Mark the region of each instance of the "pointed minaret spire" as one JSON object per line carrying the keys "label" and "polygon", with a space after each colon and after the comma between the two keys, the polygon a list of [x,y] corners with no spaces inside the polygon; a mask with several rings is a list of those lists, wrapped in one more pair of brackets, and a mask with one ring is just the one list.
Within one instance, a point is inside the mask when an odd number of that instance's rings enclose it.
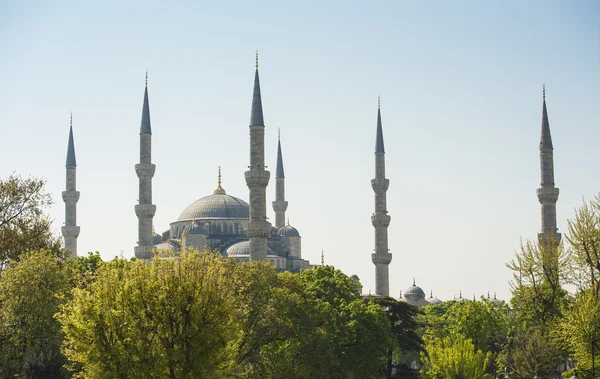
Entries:
{"label": "pointed minaret spire", "polygon": [[151,162],[151,140],[152,136],[150,118],[148,94],[148,73],[146,72],[144,97],[140,131],[140,163],[135,165],[135,169],[139,180],[139,193],[138,203],[135,207],[135,212],[138,218],[138,245],[134,249],[136,258],[141,259],[149,259],[152,255],[152,250],[154,246],[152,229],[153,227],[153,218],[156,211],[156,207],[152,202],[152,179],[154,175],[156,166]]}
{"label": "pointed minaret spire", "polygon": [[256,59],[255,68],[256,66],[255,74],[253,95],[250,125],[253,126],[264,126],[262,104],[260,86],[259,76],[258,69],[258,51],[256,51]]}
{"label": "pointed minaret spire", "polygon": [[386,193],[389,186],[389,181],[385,176],[385,151],[384,149],[380,107],[380,99],[378,96],[377,125],[377,131],[375,151],[375,179],[371,180],[372,187],[375,193],[375,212],[371,217],[375,232],[375,251],[372,255],[372,260],[376,269],[376,294],[380,296],[384,295],[389,296],[389,265],[392,259],[392,254],[389,253],[388,244],[388,228],[391,218],[388,214],[387,207]]}
{"label": "pointed minaret spire", "polygon": [[245,234],[249,237],[250,247],[249,261],[267,260],[267,239],[271,231],[271,224],[267,221],[266,214],[266,188],[268,184],[270,176],[270,172],[265,170],[264,147],[264,139],[265,129],[262,109],[262,105],[258,69],[258,51],[256,54],[255,75],[250,124],[250,161],[249,170],[245,172],[245,177],[249,192],[250,205],[248,226]]}
{"label": "pointed minaret spire", "polygon": [[283,161],[281,147],[280,131],[278,128],[278,138],[277,161],[275,181],[276,181],[276,200],[271,203],[275,212],[275,226],[278,228],[285,226],[285,213],[288,207],[288,203],[285,199],[285,179]]}
{"label": "pointed minaret spire", "polygon": [[60,228],[65,241],[65,247],[69,253],[69,257],[73,258],[77,256],[77,239],[80,232],[80,228],[77,224],[76,219],[76,205],[80,196],[80,192],[76,190],[76,164],[72,118],[72,112],[70,118],[70,125],[66,163],[66,190],[61,194],[65,203],[65,225]]}
{"label": "pointed minaret spire", "polygon": [[546,102],[546,89],[544,84],[543,89],[543,96],[542,119],[540,145],[539,147],[540,151],[541,187],[537,190],[537,194],[541,207],[542,230],[538,235],[538,243],[551,240],[555,243],[560,243],[561,236],[557,229],[556,212],[556,204],[559,194],[559,189],[555,187],[554,176],[553,148],[548,117]]}

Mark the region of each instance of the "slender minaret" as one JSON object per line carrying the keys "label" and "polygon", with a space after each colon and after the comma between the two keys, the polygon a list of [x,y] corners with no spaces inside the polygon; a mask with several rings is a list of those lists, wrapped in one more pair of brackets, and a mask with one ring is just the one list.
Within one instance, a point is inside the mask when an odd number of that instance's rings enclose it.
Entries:
{"label": "slender minaret", "polygon": [[555,243],[559,243],[562,235],[557,231],[556,204],[559,194],[559,189],[555,187],[554,176],[553,147],[550,130],[546,105],[546,93],[544,84],[543,91],[543,101],[540,150],[541,186],[537,191],[537,196],[541,205],[541,213],[542,229],[538,236],[538,243],[548,240],[551,235]]}
{"label": "slender minaret", "polygon": [[69,253],[68,257],[73,258],[77,256],[77,238],[80,232],[80,227],[76,225],[76,205],[80,196],[80,192],[76,190],[76,160],[72,124],[72,113],[70,119],[70,126],[66,164],[66,190],[62,192],[62,196],[65,203],[65,225],[60,228],[65,242],[65,247]]}
{"label": "slender minaret", "polygon": [[285,213],[289,203],[285,199],[285,180],[283,162],[281,149],[280,136],[280,132],[278,129],[278,140],[277,161],[276,174],[275,178],[276,182],[276,200],[272,202],[273,208],[275,212],[275,225],[278,229],[285,226]]}
{"label": "slender minaret", "polygon": [[135,207],[135,212],[138,218],[138,245],[134,249],[136,258],[141,259],[148,259],[152,257],[153,241],[152,237],[153,217],[157,208],[152,202],[152,181],[155,171],[155,165],[151,163],[151,137],[152,137],[148,96],[148,75],[146,71],[146,81],[140,131],[140,163],[135,165],[135,169],[139,180],[139,196],[138,203]]}
{"label": "slender minaret", "polygon": [[267,239],[271,230],[271,225],[266,218],[266,188],[268,184],[270,176],[270,172],[265,170],[264,147],[264,131],[265,129],[263,117],[258,68],[258,53],[256,53],[256,66],[254,86],[250,125],[250,163],[249,170],[245,172],[245,177],[247,185],[249,189],[249,221],[246,232],[250,242],[250,252],[249,261],[267,260]]}
{"label": "slender minaret", "polygon": [[386,201],[386,192],[389,186],[389,180],[385,178],[385,154],[380,109],[380,100],[378,97],[377,130],[375,153],[375,169],[376,173],[375,178],[371,181],[372,187],[375,193],[375,212],[371,217],[373,225],[375,229],[375,252],[372,256],[372,261],[375,265],[376,275],[376,295],[383,296],[389,296],[389,271],[388,267],[392,259],[392,255],[389,251],[388,246],[388,233],[387,229],[390,223],[390,216],[388,215]]}

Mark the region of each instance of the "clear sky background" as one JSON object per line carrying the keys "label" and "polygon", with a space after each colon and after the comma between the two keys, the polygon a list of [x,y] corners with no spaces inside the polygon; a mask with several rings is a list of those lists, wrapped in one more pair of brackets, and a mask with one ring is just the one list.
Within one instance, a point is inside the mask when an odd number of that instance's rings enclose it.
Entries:
{"label": "clear sky background", "polygon": [[[380,93],[387,162],[390,253],[390,293],[395,296],[415,281],[427,292],[447,300],[461,292],[468,297],[495,292],[503,299],[509,299],[511,272],[504,266],[513,256],[521,238],[535,238],[541,225],[536,189],[540,186],[539,147],[543,83],[547,84],[547,103],[555,153],[555,175],[560,194],[557,206],[559,231],[564,233],[575,208],[600,190],[600,94],[600,5],[599,1],[489,1],[379,2],[354,1],[248,2],[0,1],[0,178],[13,172],[45,178],[55,203],[50,212],[58,232],[64,220],[64,207],[65,165],[70,110],[73,114],[80,199],[78,204],[79,252],[99,251],[105,260],[120,254],[131,258],[137,238],[136,200],[139,183],[133,168],[139,157],[139,134],[145,70],[149,69],[149,89],[153,139],[155,228],[162,233],[189,203],[210,194],[216,186],[217,166],[223,166],[223,186],[228,194],[249,200],[243,174],[249,162],[249,122],[254,69],[254,53],[258,48],[266,134],[266,158],[274,178],[278,125],[281,129],[286,178],[287,216],[302,235],[302,256],[317,264],[323,248],[326,263],[361,278],[365,292],[374,291],[373,232],[370,217],[374,210],[373,178],[377,97]],[[268,216],[273,223],[274,179],[267,190]]]}

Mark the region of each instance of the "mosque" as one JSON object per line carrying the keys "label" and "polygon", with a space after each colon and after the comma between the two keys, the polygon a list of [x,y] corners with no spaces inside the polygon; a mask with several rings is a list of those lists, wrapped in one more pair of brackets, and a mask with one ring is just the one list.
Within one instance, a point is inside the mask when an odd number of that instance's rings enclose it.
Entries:
{"label": "mosque", "polygon": [[[179,251],[186,246],[202,250],[206,247],[220,251],[224,257],[230,257],[240,261],[269,261],[277,270],[294,272],[315,267],[302,257],[300,232],[285,221],[288,203],[285,199],[285,179],[281,141],[278,137],[277,161],[275,176],[276,197],[272,204],[275,215],[275,225],[271,225],[266,216],[266,190],[270,177],[270,172],[266,170],[264,148],[264,126],[257,54],[255,65],[254,85],[249,128],[250,132],[250,163],[244,176],[249,190],[249,203],[237,197],[227,194],[221,183],[221,173],[219,168],[217,187],[212,193],[193,202],[170,225],[169,229],[160,234],[154,232],[153,221],[157,206],[152,203],[152,180],[155,171],[151,151],[152,130],[151,126],[147,74],[144,94],[140,130],[140,162],[134,166],[139,180],[139,203],[134,207],[138,220],[138,242],[134,249],[136,259],[151,259],[154,250],[159,249]],[[388,228],[391,218],[387,210],[387,190],[390,182],[385,176],[385,152],[380,104],[378,99],[375,153],[375,177],[371,182],[375,195],[375,211],[371,218],[375,233],[375,249],[371,256],[376,275],[376,295],[389,295],[389,265],[392,259],[388,246]],[[551,237],[560,240],[556,225],[556,203],[559,191],[554,185],[553,148],[549,126],[544,87],[543,94],[542,125],[540,146],[541,186],[536,192],[542,209],[542,230],[538,235],[539,241],[544,241]],[[73,130],[71,120],[66,163],[66,189],[62,194],[65,205],[65,225],[60,229],[71,257],[77,256],[77,238],[81,229],[76,222],[76,205],[80,195],[76,188],[76,163]],[[429,304],[439,304],[441,300],[434,298],[432,292],[428,299],[423,291],[414,281],[399,299],[419,307]],[[456,301],[464,301],[462,291]],[[354,274],[352,279],[359,280]]]}

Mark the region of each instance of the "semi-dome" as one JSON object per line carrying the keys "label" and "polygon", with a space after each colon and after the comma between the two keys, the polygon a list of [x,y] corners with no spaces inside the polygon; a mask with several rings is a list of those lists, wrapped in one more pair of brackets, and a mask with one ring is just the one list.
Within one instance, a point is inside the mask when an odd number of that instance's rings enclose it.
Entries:
{"label": "semi-dome", "polygon": [[207,196],[195,201],[191,204],[182,212],[177,221],[181,221],[201,219],[249,219],[249,204],[238,198],[225,194],[220,193]]}
{"label": "semi-dome", "polygon": [[[248,257],[250,254],[250,241],[242,241],[228,247],[225,251],[228,257]],[[268,257],[277,257],[275,253],[272,249],[268,248]]]}
{"label": "semi-dome", "polygon": [[277,233],[279,236],[292,237],[300,237],[300,235],[297,229],[292,226],[288,224],[289,225],[284,226],[279,229]]}
{"label": "semi-dome", "polygon": [[189,225],[185,227],[184,232],[185,233],[189,235],[200,234],[206,234],[205,230],[204,229],[198,222],[195,221]]}

